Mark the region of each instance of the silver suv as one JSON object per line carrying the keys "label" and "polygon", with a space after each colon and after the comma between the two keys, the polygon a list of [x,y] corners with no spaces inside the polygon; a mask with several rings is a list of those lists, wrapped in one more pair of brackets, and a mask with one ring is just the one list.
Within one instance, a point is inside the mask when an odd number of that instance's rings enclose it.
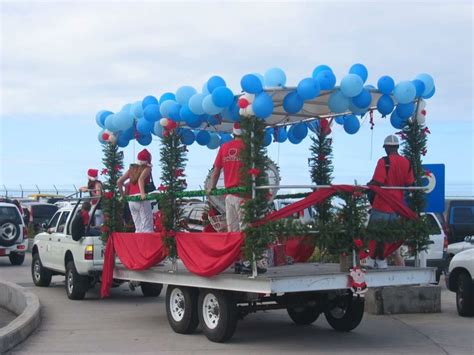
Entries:
{"label": "silver suv", "polygon": [[0,256],[8,256],[12,265],[19,265],[23,264],[26,250],[28,245],[27,232],[23,219],[16,205],[9,203],[2,203],[0,205]]}

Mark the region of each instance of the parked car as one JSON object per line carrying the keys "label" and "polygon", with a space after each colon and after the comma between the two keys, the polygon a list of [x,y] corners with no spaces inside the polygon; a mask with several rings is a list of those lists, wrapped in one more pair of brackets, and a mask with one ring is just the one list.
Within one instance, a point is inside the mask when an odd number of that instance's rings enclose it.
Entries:
{"label": "parked car", "polygon": [[453,243],[448,245],[448,260],[451,260],[454,256],[460,252],[465,250],[474,248],[474,236],[466,236],[463,242]]}
{"label": "parked car", "polygon": [[0,256],[8,256],[12,265],[20,265],[24,262],[25,252],[28,246],[27,231],[22,217],[16,205],[9,203],[0,202]]}
{"label": "parked car", "polygon": [[463,241],[466,236],[474,235],[474,199],[463,198],[449,199],[449,198],[445,200],[445,216],[449,229],[448,238],[449,244]]}
{"label": "parked car", "polygon": [[456,302],[458,314],[461,316],[474,316],[474,249],[469,249],[456,254],[451,261],[446,279],[446,286],[451,291],[456,292]]}
{"label": "parked car", "polygon": [[28,224],[33,224],[35,234],[41,230],[43,224],[47,224],[51,219],[55,213],[59,208],[55,205],[47,203],[35,202],[22,203],[22,208],[27,209],[29,217]]}

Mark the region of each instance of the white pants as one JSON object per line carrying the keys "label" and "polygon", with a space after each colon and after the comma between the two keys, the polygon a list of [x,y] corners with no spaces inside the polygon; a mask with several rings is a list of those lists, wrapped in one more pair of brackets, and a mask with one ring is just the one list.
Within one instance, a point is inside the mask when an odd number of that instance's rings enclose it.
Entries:
{"label": "white pants", "polygon": [[151,201],[139,201],[141,202],[133,201],[129,201],[129,206],[132,217],[135,227],[135,232],[139,233],[140,232],[154,232],[153,223],[153,218],[151,205]]}
{"label": "white pants", "polygon": [[240,231],[244,228],[243,219],[243,211],[241,207],[245,200],[243,198],[228,194],[225,199],[226,219],[227,227],[227,231],[232,232]]}

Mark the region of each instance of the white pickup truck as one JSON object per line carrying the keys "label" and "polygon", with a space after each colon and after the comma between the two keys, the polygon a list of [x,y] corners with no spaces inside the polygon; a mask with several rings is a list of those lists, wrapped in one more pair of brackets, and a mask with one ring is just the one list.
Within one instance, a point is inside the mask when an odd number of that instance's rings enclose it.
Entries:
{"label": "white pickup truck", "polygon": [[[65,285],[68,298],[74,300],[83,299],[88,289],[94,287],[95,283],[100,282],[103,265],[104,245],[100,236],[100,227],[94,225],[95,205],[91,211],[89,224],[86,228],[86,235],[77,241],[73,240],[71,230],[73,220],[80,210],[83,199],[61,208],[57,211],[45,227],[45,231],[35,236],[32,252],[32,264],[31,268],[32,278],[35,285],[41,287],[49,287],[53,275],[65,275]],[[161,293],[162,285],[156,284],[140,283],[141,289],[144,296],[149,297],[156,297]]]}

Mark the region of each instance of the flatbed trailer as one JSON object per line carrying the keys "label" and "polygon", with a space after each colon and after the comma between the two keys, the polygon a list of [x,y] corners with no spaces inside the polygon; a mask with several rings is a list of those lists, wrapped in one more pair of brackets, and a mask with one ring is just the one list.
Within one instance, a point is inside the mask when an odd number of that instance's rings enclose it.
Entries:
{"label": "flatbed trailer", "polygon": [[[202,277],[192,274],[179,262],[173,266],[171,263],[141,271],[128,270],[122,265],[116,265],[113,278],[120,280],[135,281],[144,283],[168,285],[166,293],[166,307],[167,317],[171,327],[175,332],[185,334],[193,333],[199,324],[209,340],[216,342],[224,342],[230,339],[235,331],[238,320],[253,312],[276,309],[287,309],[289,316],[295,323],[306,325],[314,323],[322,312],[331,326],[337,331],[350,331],[358,326],[364,315],[364,298],[352,292],[348,282],[348,272],[340,272],[338,264],[303,263],[269,268],[267,272],[254,277],[235,273],[230,269],[213,277]],[[390,267],[386,269],[367,270],[365,277],[368,287],[397,286],[435,283],[435,268],[403,267]]]}

